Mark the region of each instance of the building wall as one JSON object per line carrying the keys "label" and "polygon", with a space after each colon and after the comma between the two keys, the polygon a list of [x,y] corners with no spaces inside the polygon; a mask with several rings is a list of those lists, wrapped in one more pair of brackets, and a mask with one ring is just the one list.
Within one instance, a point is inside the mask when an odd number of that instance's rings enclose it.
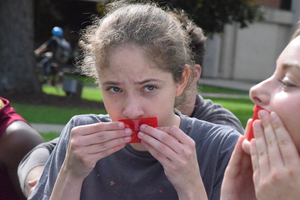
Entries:
{"label": "building wall", "polygon": [[211,38],[208,39],[206,49],[206,56],[203,64],[202,77],[234,80],[238,80],[256,83],[261,81],[271,76],[275,68],[277,58],[288,43],[294,30],[296,29],[297,22],[299,19],[300,5],[300,1],[294,0],[291,11],[287,11],[270,8],[266,8],[265,11],[264,20],[260,22],[255,22],[248,27],[241,30],[237,24],[226,26],[225,31],[222,35],[215,35]]}

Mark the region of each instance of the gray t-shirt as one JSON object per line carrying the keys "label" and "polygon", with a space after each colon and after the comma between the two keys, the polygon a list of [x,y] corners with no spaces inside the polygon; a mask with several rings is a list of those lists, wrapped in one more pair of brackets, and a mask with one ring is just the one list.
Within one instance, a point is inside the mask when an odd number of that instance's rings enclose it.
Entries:
{"label": "gray t-shirt", "polygon": [[[85,179],[82,185],[81,195],[80,199],[95,200],[110,199],[115,200],[119,199],[126,200],[140,199],[159,200],[169,200],[178,199],[176,191],[165,175],[162,165],[148,152],[142,152],[134,149],[128,144],[126,147],[113,154],[98,161],[95,167],[92,171]],[[180,129],[193,139],[196,144],[196,148],[201,176],[209,199],[216,200],[220,199],[220,190],[225,170],[237,140],[241,134],[227,126],[221,126],[191,118],[179,114],[181,118]],[[49,199],[57,176],[65,158],[71,129],[76,126],[111,121],[108,115],[94,115],[81,115],[73,117],[67,125],[62,133],[59,141],[46,164],[45,169],[37,185],[30,198],[31,200],[42,199]]]}
{"label": "gray t-shirt", "polygon": [[244,134],[244,130],[242,125],[238,118],[231,112],[228,110],[224,108],[219,104],[215,103],[208,99],[203,99],[198,93],[194,109],[192,115],[189,117],[194,117],[198,119],[210,122],[215,124],[226,125],[236,130],[242,134]]}

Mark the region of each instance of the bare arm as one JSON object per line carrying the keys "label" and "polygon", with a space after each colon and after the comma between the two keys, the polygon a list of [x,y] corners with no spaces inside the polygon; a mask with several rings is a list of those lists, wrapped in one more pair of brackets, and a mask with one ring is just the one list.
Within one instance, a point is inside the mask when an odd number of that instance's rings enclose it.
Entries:
{"label": "bare arm", "polygon": [[5,167],[8,171],[9,176],[19,196],[25,197],[24,196],[21,191],[19,183],[17,174],[17,170],[19,163],[24,156],[33,148],[40,143],[45,140],[30,126],[26,123],[22,121],[16,121],[10,124],[2,136],[0,140],[0,161]]}
{"label": "bare arm", "polygon": [[46,51],[47,50],[47,46],[44,44],[42,44],[39,48],[34,51],[34,54],[37,56]]}

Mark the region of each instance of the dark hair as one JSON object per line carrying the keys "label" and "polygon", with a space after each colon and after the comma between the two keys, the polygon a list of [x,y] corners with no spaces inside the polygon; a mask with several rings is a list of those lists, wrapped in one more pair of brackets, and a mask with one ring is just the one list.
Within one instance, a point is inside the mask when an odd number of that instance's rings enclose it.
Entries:
{"label": "dark hair", "polygon": [[202,65],[205,54],[205,43],[207,38],[204,35],[203,30],[199,27],[191,20],[189,18],[187,14],[187,13],[182,10],[177,10],[175,13],[175,17],[179,20],[183,29],[186,30],[190,38],[190,47],[192,51],[192,55],[194,60],[196,64]]}

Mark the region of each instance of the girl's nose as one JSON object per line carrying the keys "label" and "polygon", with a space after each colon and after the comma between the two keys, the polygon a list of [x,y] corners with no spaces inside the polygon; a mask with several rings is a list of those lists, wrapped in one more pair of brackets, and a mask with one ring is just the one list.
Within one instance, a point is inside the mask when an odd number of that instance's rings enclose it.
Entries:
{"label": "girl's nose", "polygon": [[271,85],[272,81],[271,82],[272,78],[271,76],[270,78],[265,80],[254,86],[250,89],[250,97],[253,103],[260,106],[265,106],[269,104],[270,98],[270,91],[272,91]]}
{"label": "girl's nose", "polygon": [[144,102],[142,102],[136,98],[128,98],[124,103],[124,107],[123,114],[126,118],[131,119],[135,119],[142,118],[144,115],[145,114],[144,111],[142,104]]}

